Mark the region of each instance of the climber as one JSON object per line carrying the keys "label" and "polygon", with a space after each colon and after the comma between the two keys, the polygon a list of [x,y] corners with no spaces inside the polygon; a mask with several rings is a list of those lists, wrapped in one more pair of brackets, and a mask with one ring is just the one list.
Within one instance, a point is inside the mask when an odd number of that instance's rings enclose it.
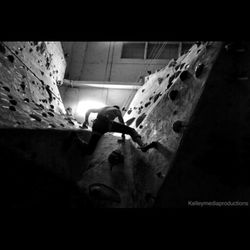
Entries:
{"label": "climber", "polygon": [[[85,116],[85,120],[83,124],[82,123],[82,127],[87,127],[88,123],[88,120],[90,113],[98,113],[97,118],[94,120],[92,128],[92,134],[90,140],[88,144],[87,152],[91,154],[93,153],[98,142],[102,135],[106,133],[107,132],[115,132],[122,133],[122,139],[124,142],[125,138],[125,134],[127,134],[131,136],[132,140],[138,144],[141,148],[145,147],[146,145],[142,142],[141,137],[136,131],[136,130],[126,125],[125,124],[119,106],[114,105],[116,106],[107,106],[103,108],[97,109],[92,109],[88,110]],[[115,118],[119,118],[118,119],[120,123],[114,121]]]}

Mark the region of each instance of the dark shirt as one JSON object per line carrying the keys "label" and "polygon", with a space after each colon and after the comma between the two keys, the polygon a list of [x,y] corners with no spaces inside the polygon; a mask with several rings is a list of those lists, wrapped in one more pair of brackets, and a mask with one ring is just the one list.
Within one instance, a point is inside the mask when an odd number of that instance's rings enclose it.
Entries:
{"label": "dark shirt", "polygon": [[106,107],[98,109],[91,109],[87,112],[85,117],[85,121],[87,121],[90,113],[98,113],[97,119],[103,117],[107,118],[110,121],[112,121],[117,118],[119,119],[120,123],[124,124],[124,123],[121,111],[118,109],[112,106],[106,106]]}

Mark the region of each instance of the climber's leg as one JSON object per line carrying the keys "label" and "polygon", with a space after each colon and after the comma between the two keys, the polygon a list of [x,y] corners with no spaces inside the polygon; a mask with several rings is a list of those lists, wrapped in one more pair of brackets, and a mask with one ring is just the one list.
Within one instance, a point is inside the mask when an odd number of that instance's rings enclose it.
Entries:
{"label": "climber's leg", "polygon": [[146,152],[148,149],[153,148],[158,149],[158,142],[156,141],[155,141],[151,142],[151,143],[140,148],[143,152]]}
{"label": "climber's leg", "polygon": [[142,142],[141,137],[136,131],[136,130],[128,126],[113,121],[111,124],[111,126],[109,132],[116,132],[130,135],[133,141],[137,143],[140,147],[144,146],[146,145]]}
{"label": "climber's leg", "polygon": [[103,134],[93,131],[90,139],[88,145],[87,150],[87,154],[92,154],[94,151],[96,147],[98,142],[102,136]]}
{"label": "climber's leg", "polygon": [[96,147],[98,142],[104,133],[108,132],[109,126],[109,121],[105,119],[96,119],[94,123],[92,128],[92,132],[90,140],[89,140],[87,152],[88,154],[92,154],[94,151]]}

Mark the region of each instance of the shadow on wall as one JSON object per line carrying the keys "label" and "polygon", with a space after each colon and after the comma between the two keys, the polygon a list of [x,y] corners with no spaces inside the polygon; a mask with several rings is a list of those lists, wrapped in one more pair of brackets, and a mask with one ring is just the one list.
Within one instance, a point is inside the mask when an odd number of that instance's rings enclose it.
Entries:
{"label": "shadow on wall", "polygon": [[76,185],[75,183],[63,179],[37,165],[31,160],[24,159],[21,155],[17,155],[15,151],[8,148],[0,147],[2,153],[8,161],[7,162],[8,166],[5,167],[6,172],[4,185],[5,189],[6,199],[2,206],[17,208],[40,207],[56,207],[60,208],[67,207],[78,207],[87,208],[92,206],[87,196],[82,193]]}

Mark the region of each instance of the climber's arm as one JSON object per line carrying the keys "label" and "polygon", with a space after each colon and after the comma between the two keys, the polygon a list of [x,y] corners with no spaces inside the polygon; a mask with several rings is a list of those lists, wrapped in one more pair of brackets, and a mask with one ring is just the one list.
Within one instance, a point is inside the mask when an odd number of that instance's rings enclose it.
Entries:
{"label": "climber's arm", "polygon": [[122,114],[120,110],[118,110],[118,116],[117,116],[120,123],[124,125],[125,125]]}
{"label": "climber's arm", "polygon": [[86,112],[85,116],[85,120],[83,124],[84,125],[82,126],[87,125],[89,124],[88,121],[88,120],[90,113],[99,113],[101,109],[90,109]]}
{"label": "climber's arm", "polygon": [[[121,124],[125,125],[125,123],[121,112],[119,109],[118,115],[118,119]],[[125,140],[125,135],[126,134],[122,133],[122,139]]]}

